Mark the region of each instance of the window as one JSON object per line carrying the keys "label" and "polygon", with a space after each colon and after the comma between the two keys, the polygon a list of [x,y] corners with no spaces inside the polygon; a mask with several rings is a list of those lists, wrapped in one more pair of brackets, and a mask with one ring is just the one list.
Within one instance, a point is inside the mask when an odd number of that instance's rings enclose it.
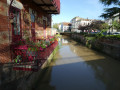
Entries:
{"label": "window", "polygon": [[15,36],[16,35],[20,35],[20,12],[19,12],[15,10],[13,11],[14,15],[13,22],[14,20],[13,26]]}
{"label": "window", "polygon": [[35,22],[35,12],[30,8],[29,7],[29,11],[31,18],[31,22]]}

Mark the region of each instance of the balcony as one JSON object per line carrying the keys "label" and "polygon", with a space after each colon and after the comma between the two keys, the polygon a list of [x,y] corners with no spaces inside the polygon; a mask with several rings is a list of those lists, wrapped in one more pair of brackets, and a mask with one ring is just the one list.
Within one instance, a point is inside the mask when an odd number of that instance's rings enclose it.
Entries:
{"label": "balcony", "polygon": [[45,11],[49,14],[59,14],[60,12],[60,0],[32,0]]}

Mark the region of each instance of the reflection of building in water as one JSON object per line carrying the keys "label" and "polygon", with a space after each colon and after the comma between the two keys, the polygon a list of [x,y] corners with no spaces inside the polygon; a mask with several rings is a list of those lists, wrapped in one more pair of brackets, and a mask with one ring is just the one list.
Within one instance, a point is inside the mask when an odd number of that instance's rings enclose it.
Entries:
{"label": "reflection of building in water", "polygon": [[75,45],[70,44],[70,48],[72,52],[73,51],[76,55],[79,55],[80,51],[79,51],[78,47],[74,46]]}
{"label": "reflection of building in water", "polygon": [[58,43],[60,48],[62,45],[62,38],[58,38]]}
{"label": "reflection of building in water", "polygon": [[68,40],[64,39],[62,39],[62,45],[67,45],[68,44]]}

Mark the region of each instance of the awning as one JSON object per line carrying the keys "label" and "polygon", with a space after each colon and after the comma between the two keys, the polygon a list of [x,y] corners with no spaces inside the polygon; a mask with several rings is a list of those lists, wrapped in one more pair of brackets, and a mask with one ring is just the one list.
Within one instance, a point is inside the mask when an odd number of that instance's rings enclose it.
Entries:
{"label": "awning", "polygon": [[[23,7],[22,3],[19,2],[15,0],[13,0],[12,6],[18,8],[19,9],[23,9]],[[7,4],[10,5],[11,1],[12,0],[7,0]]]}

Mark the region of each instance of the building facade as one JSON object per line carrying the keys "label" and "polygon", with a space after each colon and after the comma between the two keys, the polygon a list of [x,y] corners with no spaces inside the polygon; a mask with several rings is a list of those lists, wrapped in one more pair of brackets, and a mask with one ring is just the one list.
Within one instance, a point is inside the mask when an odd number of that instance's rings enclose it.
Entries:
{"label": "building facade", "polygon": [[78,16],[76,17],[75,17],[71,20],[72,30],[70,31],[75,32],[80,32],[80,30],[78,30],[78,29],[80,25],[83,26],[89,25],[93,22],[91,21],[95,21],[92,19],[87,19],[81,18]]}
{"label": "building facade", "polygon": [[25,39],[29,39],[30,41],[37,42],[35,41],[44,37],[45,38],[46,38],[51,35],[51,14],[59,14],[60,12],[60,0],[0,0],[0,52],[0,63],[6,63],[11,62],[11,55],[10,48],[13,44],[18,43],[20,40]]}
{"label": "building facade", "polygon": [[[106,19],[105,22],[106,23],[110,26],[112,26],[112,22],[117,21],[119,21],[120,19],[119,13],[116,13],[118,14],[114,14],[111,18]],[[117,32],[117,30],[111,27],[109,31],[108,29],[108,32],[113,32],[111,33]]]}
{"label": "building facade", "polygon": [[61,22],[63,23],[59,24],[59,30],[62,32],[71,32],[71,23],[67,22]]}

